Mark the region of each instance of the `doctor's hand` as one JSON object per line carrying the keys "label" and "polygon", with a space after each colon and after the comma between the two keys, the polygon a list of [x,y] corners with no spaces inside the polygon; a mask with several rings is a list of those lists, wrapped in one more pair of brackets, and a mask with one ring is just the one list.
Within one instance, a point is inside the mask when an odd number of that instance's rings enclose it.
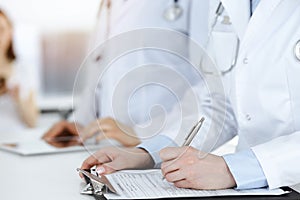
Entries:
{"label": "doctor's hand", "polygon": [[97,135],[96,138],[97,142],[98,142],[104,139],[113,139],[119,142],[123,145],[127,147],[132,147],[138,145],[140,142],[139,138],[136,135],[134,131],[130,128],[111,118],[104,118],[102,119],[98,119],[94,121],[84,128],[80,133],[81,136],[83,141],[95,135]]}
{"label": "doctor's hand", "polygon": [[66,121],[61,121],[57,123],[47,132],[45,134],[42,138],[43,139],[48,143],[53,146],[60,148],[72,146],[77,145],[81,145],[81,140],[80,140],[78,131],[82,130],[83,129],[80,125]]}
{"label": "doctor's hand", "polygon": [[151,168],[155,165],[150,155],[145,150],[138,148],[125,148],[111,147],[107,147],[100,150],[89,157],[82,163],[81,169],[89,169],[93,167],[93,166],[97,166],[96,170],[98,174],[108,174],[119,170],[126,169],[144,169]]}
{"label": "doctor's hand", "polygon": [[17,85],[13,87],[9,89],[8,88],[8,92],[14,100],[18,103],[20,100],[20,89],[19,85]]}
{"label": "doctor's hand", "polygon": [[236,185],[235,181],[226,163],[222,157],[211,154],[204,153],[192,147],[180,147],[178,148],[174,147],[172,148],[166,148],[160,151],[160,156],[163,161],[161,166],[162,172],[167,181],[172,182],[177,187],[183,188],[202,189],[220,189],[231,188]]}
{"label": "doctor's hand", "polygon": [[39,110],[37,106],[36,100],[36,96],[34,91],[32,90],[28,91],[27,95],[22,97],[21,98],[20,91],[20,87],[17,85],[11,88],[10,87],[9,93],[12,97],[12,99],[14,99],[19,115],[24,123],[25,124],[30,128],[34,128],[36,125],[38,120],[39,114]]}

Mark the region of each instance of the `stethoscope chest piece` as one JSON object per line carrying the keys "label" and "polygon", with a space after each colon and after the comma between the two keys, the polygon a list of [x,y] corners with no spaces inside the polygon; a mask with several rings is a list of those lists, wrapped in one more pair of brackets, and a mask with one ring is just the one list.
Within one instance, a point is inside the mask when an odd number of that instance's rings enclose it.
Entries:
{"label": "stethoscope chest piece", "polygon": [[295,56],[298,60],[299,62],[300,60],[300,39],[296,44],[294,48],[294,52]]}
{"label": "stethoscope chest piece", "polygon": [[175,3],[170,7],[165,10],[164,14],[164,18],[169,21],[174,21],[181,17],[181,16],[183,12],[183,10],[181,6],[176,2],[177,3]]}

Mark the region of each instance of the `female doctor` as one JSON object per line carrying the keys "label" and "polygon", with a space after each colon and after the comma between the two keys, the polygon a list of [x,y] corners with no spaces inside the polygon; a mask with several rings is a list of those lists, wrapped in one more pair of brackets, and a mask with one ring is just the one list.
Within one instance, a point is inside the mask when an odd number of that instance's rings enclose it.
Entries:
{"label": "female doctor", "polygon": [[15,54],[13,46],[13,30],[12,23],[4,12],[0,8],[0,130],[1,134],[13,131],[18,131],[23,130],[27,128],[33,128],[36,124],[38,119],[39,113],[36,103],[34,87],[29,73],[26,67],[20,65],[17,60]]}
{"label": "female doctor", "polygon": [[[50,141],[60,136],[73,135],[77,136],[79,132],[84,140],[98,133],[97,140],[108,138],[114,139],[126,146],[135,146],[140,142],[139,135],[136,136],[132,127],[140,123],[144,123],[150,120],[148,112],[155,105],[160,105],[167,111],[171,110],[176,101],[172,96],[163,89],[154,84],[141,87],[135,92],[132,93],[131,99],[127,98],[131,91],[127,90],[139,80],[152,78],[153,80],[162,79],[165,81],[173,82],[171,76],[165,76],[163,71],[159,68],[153,68],[145,73],[136,74],[130,80],[130,75],[139,69],[135,66],[140,66],[151,63],[157,63],[171,67],[171,71],[178,73],[187,79],[191,85],[195,84],[197,80],[192,69],[188,67],[177,57],[172,56],[162,52],[157,52],[149,50],[144,50],[131,53],[119,59],[110,66],[97,87],[89,87],[84,95],[81,99],[79,106],[73,116],[72,122],[63,121],[56,124],[45,134],[44,139]],[[98,17],[99,19],[93,42],[93,48],[110,38],[122,33],[133,30],[152,27],[154,28],[174,30],[184,34],[189,34],[189,13],[191,1],[163,1],[139,0],[117,1],[104,0],[101,3]],[[100,53],[91,59],[93,61],[89,67],[93,75],[101,60],[107,55]],[[175,92],[179,96],[184,93],[186,89],[177,84]],[[114,96],[120,91],[126,95],[116,100]],[[124,102],[128,102],[128,107],[120,107]],[[186,48],[186,45],[174,44],[181,48]],[[90,81],[95,83],[100,77],[96,77]],[[118,48],[118,46],[114,46],[113,48]],[[75,143],[73,142],[67,144],[67,145]],[[114,113],[116,109],[118,113]]]}
{"label": "female doctor", "polygon": [[[226,129],[225,137],[221,137],[221,144],[226,142],[235,135],[239,135],[239,142],[236,153],[227,155],[222,157],[204,153],[200,150],[192,147],[187,148],[171,147],[160,150],[160,156],[162,163],[161,167],[163,174],[169,182],[173,182],[177,187],[201,189],[219,189],[235,187],[242,189],[266,187],[273,188],[292,185],[300,183],[299,162],[300,152],[299,148],[300,140],[300,93],[298,87],[300,68],[300,2],[285,0],[263,1],[250,5],[249,1],[231,0],[221,0],[227,14],[219,17],[230,25],[239,40],[240,44],[232,79],[230,99],[237,125],[231,129]],[[126,168],[146,168],[153,167],[158,161],[152,156],[153,148],[148,143],[140,148],[131,148],[130,151],[139,154],[131,154],[115,149],[103,149],[87,159],[82,165],[84,169],[98,164],[98,172],[107,173]],[[159,149],[163,146],[158,143],[154,148]],[[104,156],[113,157],[112,161]],[[200,159],[199,159],[199,155],[206,155]]]}

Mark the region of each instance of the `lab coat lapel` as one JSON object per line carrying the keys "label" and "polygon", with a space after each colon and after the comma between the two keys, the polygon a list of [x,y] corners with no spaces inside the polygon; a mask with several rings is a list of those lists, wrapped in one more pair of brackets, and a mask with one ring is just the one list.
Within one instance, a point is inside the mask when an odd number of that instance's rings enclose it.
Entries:
{"label": "lab coat lapel", "polygon": [[274,19],[278,17],[282,18],[282,16],[273,16],[276,17],[272,20],[267,20],[271,17],[274,10],[283,0],[273,0],[271,1],[267,0],[265,1],[261,1],[252,16],[249,22],[245,32],[244,37],[241,44],[241,48],[244,49],[246,48],[249,49],[254,45],[256,44],[257,37],[261,38],[262,34],[260,33],[264,32],[266,35],[266,31],[263,30],[267,28],[267,27],[271,25],[274,26],[273,22],[278,22],[278,20],[281,21],[281,19]]}
{"label": "lab coat lapel", "polygon": [[230,17],[232,23],[234,28],[235,29],[240,40],[243,40],[244,35],[247,28],[250,16],[250,5],[249,0],[221,0],[222,3],[225,9]]}

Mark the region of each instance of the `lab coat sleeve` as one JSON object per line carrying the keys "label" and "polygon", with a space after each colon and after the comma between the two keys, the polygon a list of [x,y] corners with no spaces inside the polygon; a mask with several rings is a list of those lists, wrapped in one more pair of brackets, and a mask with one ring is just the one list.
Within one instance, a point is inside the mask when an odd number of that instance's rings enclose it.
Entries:
{"label": "lab coat sleeve", "polygon": [[76,123],[82,126],[86,126],[90,123],[96,119],[95,102],[93,101],[94,97],[95,97],[94,92],[91,87],[87,87],[83,92],[78,103],[74,103],[76,104],[75,110],[71,116],[68,120]]}
{"label": "lab coat sleeve", "polygon": [[[206,118],[205,122],[192,143],[192,147],[193,146],[202,151],[210,153],[237,135],[237,123],[229,100],[223,96],[219,94],[209,94],[211,95],[206,97],[201,105],[201,111],[202,115]],[[214,105],[210,105],[212,101],[216,101]]]}
{"label": "lab coat sleeve", "polygon": [[[155,162],[155,166],[159,167],[161,161],[158,157],[158,152],[162,149],[169,146],[182,145],[186,136],[190,131],[191,127],[203,116],[205,117],[205,121],[201,129],[191,144],[198,149],[209,153],[231,139],[236,135],[236,121],[231,108],[230,103],[218,94],[213,94],[207,95],[200,84],[195,87],[186,93],[184,98],[181,103],[181,106],[175,107],[168,116],[168,119],[164,129],[157,135],[142,141],[142,142],[138,147],[144,149],[149,152]],[[199,96],[198,108],[191,106],[193,103],[189,102],[195,91]],[[211,98],[214,98],[217,103],[215,107],[211,105]],[[183,116],[182,111],[186,112]]]}
{"label": "lab coat sleeve", "polygon": [[159,135],[157,136],[145,141],[136,147],[146,150],[149,154],[150,154],[154,162],[154,168],[159,168],[162,162],[162,161],[159,155],[159,150],[168,147],[176,147],[177,145],[175,142],[168,137],[164,135]]}
{"label": "lab coat sleeve", "polygon": [[[197,106],[192,101],[194,98],[194,91],[191,89],[185,94],[183,99],[180,102],[180,106],[179,104],[173,107],[172,111],[166,116],[159,116],[151,120],[151,125],[146,128],[143,124],[141,127],[143,128],[136,127],[134,128],[140,138],[144,138],[141,144],[136,147],[142,148],[148,152],[151,156],[155,163],[155,167],[159,169],[161,162],[159,155],[159,151],[164,148],[174,146],[179,146],[184,138],[186,132],[196,123],[200,116],[198,110],[193,106]],[[163,125],[160,122],[165,121]]]}
{"label": "lab coat sleeve", "polygon": [[236,189],[250,189],[266,187],[268,185],[263,171],[256,157],[251,149],[243,151],[232,154],[224,155],[223,157],[229,169],[235,180],[236,184]]}
{"label": "lab coat sleeve", "polygon": [[300,136],[300,132],[298,132],[287,136],[283,136],[274,139],[269,142],[256,146],[251,149],[223,156],[237,184],[237,189],[247,189],[258,188],[268,186],[272,189],[284,186],[288,186],[296,184],[300,182],[299,169],[300,165],[298,159],[300,155],[299,148]]}
{"label": "lab coat sleeve", "polygon": [[256,146],[252,148],[252,149],[258,160],[262,168],[267,179],[268,185],[270,189],[276,188],[284,186],[288,186],[300,183],[300,175],[299,171],[300,167],[300,160],[299,162],[300,154],[300,150],[299,146],[300,142],[300,133],[299,131],[292,134],[276,138],[270,141]]}

